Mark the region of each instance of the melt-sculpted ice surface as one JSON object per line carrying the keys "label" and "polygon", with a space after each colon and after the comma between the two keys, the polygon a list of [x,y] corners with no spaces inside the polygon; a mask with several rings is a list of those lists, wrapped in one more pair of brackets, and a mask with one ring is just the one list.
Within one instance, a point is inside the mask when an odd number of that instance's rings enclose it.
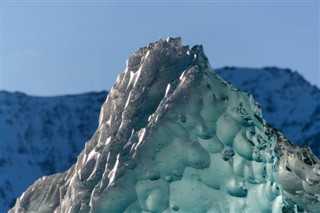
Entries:
{"label": "melt-sculpted ice surface", "polygon": [[250,94],[242,92],[223,80],[213,72],[201,46],[196,46],[190,49],[186,46],[182,46],[179,38],[160,40],[136,52],[127,62],[126,70],[118,78],[101,110],[99,126],[91,140],[87,143],[76,164],[64,173],[42,178],[29,188],[18,200],[11,212],[93,212],[97,213],[110,212],[277,212],[320,212],[320,161],[312,154],[311,149],[295,147],[279,132],[271,127],[262,117],[261,108]]}

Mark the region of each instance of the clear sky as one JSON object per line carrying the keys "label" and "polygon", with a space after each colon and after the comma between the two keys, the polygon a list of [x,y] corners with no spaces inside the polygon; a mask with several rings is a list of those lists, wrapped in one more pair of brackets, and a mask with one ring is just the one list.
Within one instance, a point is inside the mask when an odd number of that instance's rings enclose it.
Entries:
{"label": "clear sky", "polygon": [[213,68],[230,66],[253,67],[276,66],[290,68],[299,72],[311,83],[320,87],[320,32],[320,1],[185,1],[159,1],[155,2],[131,1],[122,2],[116,1],[56,1],[52,0],[38,1],[27,1],[1,0],[1,88],[10,91],[21,91],[29,94],[46,96],[106,90],[111,88],[117,77],[125,68],[125,60],[135,51],[141,47],[160,38],[181,36],[184,44],[192,46],[196,44],[202,44]]}

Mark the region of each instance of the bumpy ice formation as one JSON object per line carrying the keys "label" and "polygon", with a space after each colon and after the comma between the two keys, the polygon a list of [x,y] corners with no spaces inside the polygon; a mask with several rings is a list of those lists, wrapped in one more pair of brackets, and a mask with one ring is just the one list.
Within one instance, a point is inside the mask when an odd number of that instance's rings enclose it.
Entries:
{"label": "bumpy ice formation", "polygon": [[251,95],[240,91],[214,73],[210,66],[201,46],[196,46],[191,49],[182,45],[179,38],[160,40],[136,52],[127,62],[126,70],[118,78],[102,108],[100,116],[99,127],[78,158],[77,163],[64,173],[44,177],[31,186],[18,200],[11,212],[93,212],[97,213],[110,212],[223,212],[320,212],[320,162],[307,147],[295,147],[277,130],[271,127],[262,117],[261,108]]}

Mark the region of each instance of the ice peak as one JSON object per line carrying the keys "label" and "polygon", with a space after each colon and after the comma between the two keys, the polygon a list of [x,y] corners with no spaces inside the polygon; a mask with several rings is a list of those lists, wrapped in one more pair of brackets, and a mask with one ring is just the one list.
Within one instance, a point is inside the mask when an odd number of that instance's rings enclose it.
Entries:
{"label": "ice peak", "polygon": [[[220,78],[211,68],[201,46],[195,46],[191,49],[182,45],[180,38],[170,38],[160,40],[140,49],[128,59],[125,71],[118,78],[101,110],[99,127],[78,158],[78,162],[65,173],[53,175],[37,181],[18,201],[12,212],[141,212],[145,211],[152,212],[267,212],[300,211],[316,212],[320,210],[319,191],[319,162],[310,151],[292,146],[278,131],[269,126],[262,116],[260,105],[247,93],[242,92]],[[289,160],[294,160],[295,164],[291,164]]]}

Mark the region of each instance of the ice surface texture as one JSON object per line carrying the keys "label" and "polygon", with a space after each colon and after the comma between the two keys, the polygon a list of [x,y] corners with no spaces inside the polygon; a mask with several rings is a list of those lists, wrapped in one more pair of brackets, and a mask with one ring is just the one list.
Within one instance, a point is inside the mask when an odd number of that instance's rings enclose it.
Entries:
{"label": "ice surface texture", "polygon": [[320,161],[312,154],[311,149],[295,147],[279,132],[271,127],[262,117],[260,106],[250,94],[242,92],[223,80],[213,72],[201,46],[196,46],[190,49],[186,46],[182,46],[180,38],[170,39],[158,41],[136,52],[127,62],[126,70],[118,78],[101,110],[99,126],[91,140],[87,143],[76,164],[64,173],[42,178],[29,188],[18,200],[11,212],[145,212],[305,212],[320,212]]}

